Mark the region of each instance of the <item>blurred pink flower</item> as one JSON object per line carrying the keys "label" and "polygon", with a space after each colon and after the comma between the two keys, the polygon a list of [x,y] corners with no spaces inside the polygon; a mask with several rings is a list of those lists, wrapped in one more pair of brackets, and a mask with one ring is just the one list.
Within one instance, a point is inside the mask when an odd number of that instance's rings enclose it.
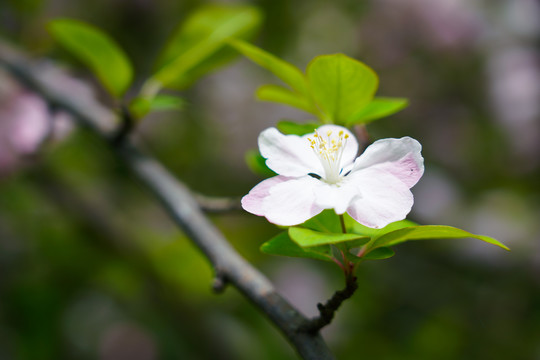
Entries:
{"label": "blurred pink flower", "polygon": [[5,134],[9,136],[8,141],[12,149],[22,154],[30,154],[35,152],[48,133],[50,129],[48,109],[46,104],[40,97],[28,92],[21,92],[12,98],[8,106],[0,116],[5,118],[3,122],[8,129]]}
{"label": "blurred pink flower", "polygon": [[31,93],[17,89],[13,92],[4,96],[0,100],[0,176],[5,175],[16,169],[25,158],[35,153],[46,138],[50,132],[50,123],[49,112],[46,103],[39,97]]}
{"label": "blurred pink flower", "polygon": [[392,64],[409,62],[416,51],[443,52],[462,57],[479,42],[486,29],[486,23],[482,14],[474,3],[463,0],[407,0],[381,0],[374,2],[370,14],[361,24],[360,34],[363,48],[367,46],[384,62]]}
{"label": "blurred pink flower", "polygon": [[540,124],[539,120],[540,114],[540,89],[540,52],[531,47],[514,45],[497,48],[488,60],[487,70],[490,100],[493,116],[504,129],[504,133],[509,139],[512,145],[509,153],[516,160],[511,163],[512,167],[522,171],[534,171],[540,163],[538,155],[540,148]]}
{"label": "blurred pink flower", "polygon": [[[23,88],[5,73],[0,73],[0,177],[5,176],[16,170],[41,149],[46,140],[57,141],[68,135],[71,131],[73,122],[70,115],[64,112],[51,113],[46,102],[39,96]],[[99,103],[91,86],[84,82],[71,76],[66,72],[43,62],[39,74],[43,81],[54,85],[54,91],[58,96],[62,96],[74,103],[79,107],[93,112],[100,121],[99,126],[105,129],[110,129],[115,126],[116,121],[113,113]]]}
{"label": "blurred pink flower", "polygon": [[270,128],[262,132],[259,137],[259,149],[269,168],[279,175],[263,181],[253,188],[242,200],[242,205],[245,210],[259,216],[265,216],[269,221],[278,225],[290,226],[299,224],[318,214],[325,209],[333,209],[340,215],[346,212],[361,224],[375,228],[383,227],[392,222],[404,219],[410,211],[413,204],[413,196],[410,190],[422,176],[424,169],[420,143],[409,137],[398,139],[382,139],[369,146],[361,156],[357,157],[358,144],[352,133],[345,128],[333,125],[324,125],[311,134],[301,136],[281,134],[276,128]]}
{"label": "blurred pink flower", "polygon": [[484,24],[476,9],[475,5],[465,0],[440,0],[436,1],[424,0],[413,0],[406,2],[400,2],[406,6],[410,6],[412,11],[413,22],[419,22],[419,34],[423,34],[433,47],[452,49],[460,48],[474,42],[480,35]]}

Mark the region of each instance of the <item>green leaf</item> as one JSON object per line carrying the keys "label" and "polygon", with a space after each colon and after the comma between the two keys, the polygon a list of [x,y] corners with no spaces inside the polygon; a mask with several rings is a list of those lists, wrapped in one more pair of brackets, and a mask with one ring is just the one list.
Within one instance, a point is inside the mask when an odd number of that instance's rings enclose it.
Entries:
{"label": "green leaf", "polygon": [[379,238],[383,235],[396,230],[406,228],[417,226],[419,226],[418,224],[410,220],[406,219],[398,221],[389,224],[381,229],[377,229],[377,234],[376,232],[375,238]]}
{"label": "green leaf", "polygon": [[355,255],[364,250],[359,247],[351,247],[346,254],[347,260],[348,260],[354,263],[360,263],[366,260],[381,260],[389,258],[395,255],[395,252],[391,249],[387,247],[382,247],[374,249],[360,256]]}
{"label": "green leaf", "polygon": [[185,101],[181,98],[176,96],[159,94],[152,98],[137,97],[131,102],[130,106],[130,110],[136,118],[140,118],[146,115],[150,112],[155,111],[180,110],[184,107]]}
{"label": "green leaf", "polygon": [[304,75],[297,67],[249,43],[239,40],[231,40],[230,45],[247,57],[262,67],[267,69],[300,94],[307,96],[308,92]]}
{"label": "green leaf", "polygon": [[389,232],[406,227],[417,226],[418,224],[412,221],[406,219],[398,221],[391,223],[384,227],[380,229],[372,228],[365,226],[359,223],[349,215],[346,213],[344,215],[346,227],[349,232],[371,237],[376,238],[381,236]]}
{"label": "green leaf", "polygon": [[363,63],[342,54],[337,54],[333,55],[325,55],[316,57],[307,67],[308,87],[309,85],[313,97],[325,117],[324,121],[330,121],[337,124],[345,125],[371,101],[378,87],[378,78],[375,72]]}
{"label": "green leaf", "polygon": [[168,110],[179,110],[183,108],[186,102],[181,98],[176,96],[162,94],[155,97],[152,102],[151,110],[157,110],[161,111]]}
{"label": "green leaf", "polygon": [[408,106],[408,100],[403,98],[390,98],[376,97],[356,114],[351,117],[348,122],[348,126],[355,124],[366,124],[378,119],[391,115],[403,109]]}
{"label": "green leaf", "polygon": [[311,103],[306,98],[299,94],[281,86],[275,85],[263,85],[257,89],[256,94],[257,99],[264,101],[274,102],[288,105],[294,107],[298,108],[307,112],[316,113],[316,109],[314,109]]}
{"label": "green leaf", "polygon": [[355,234],[345,233],[332,233],[320,232],[305,228],[297,227],[290,227],[288,231],[291,239],[302,247],[307,247],[338,243],[355,240],[359,244],[364,244],[369,242],[370,238]]}
{"label": "green leaf", "polygon": [[267,167],[266,163],[266,159],[260,155],[259,150],[248,150],[245,155],[245,160],[250,170],[256,174],[260,175],[264,177],[271,177],[277,175],[276,173]]}
{"label": "green leaf", "polygon": [[263,244],[260,248],[262,252],[267,254],[294,257],[309,258],[326,261],[332,261],[330,253],[330,246],[316,247],[312,247],[308,249],[304,249],[291,240],[286,232],[282,232],[273,238]]}
{"label": "green leaf", "polygon": [[408,227],[389,232],[375,239],[372,247],[391,246],[407,241],[414,240],[446,239],[469,238],[475,238],[481,240],[490,244],[498,246],[506,250],[510,249],[504,245],[491,237],[473,234],[468,232],[451,226],[435,225],[426,225],[424,226],[418,226]]}
{"label": "green leaf", "polygon": [[391,249],[387,247],[379,247],[369,252],[359,259],[372,260],[380,260],[389,258],[395,255],[395,252]]}
{"label": "green leaf", "polygon": [[314,123],[305,123],[301,124],[291,121],[282,120],[284,121],[278,122],[276,126],[279,131],[284,134],[288,135],[292,134],[301,136],[307,134],[312,133],[322,124]]}
{"label": "green leaf", "polygon": [[233,59],[238,54],[226,46],[226,42],[230,37],[247,38],[252,36],[259,27],[262,17],[258,9],[252,6],[238,5],[226,5],[210,4],[202,7],[192,14],[172,37],[157,63],[157,71],[149,81],[150,83],[157,81],[165,87],[180,89],[185,88],[201,76]]}
{"label": "green leaf", "polygon": [[319,214],[313,217],[302,224],[302,227],[321,232],[334,233],[338,233],[342,231],[340,222],[339,217],[333,210],[324,210]]}
{"label": "green leaf", "polygon": [[133,72],[132,66],[127,56],[114,40],[101,30],[93,26],[80,21],[69,19],[56,19],[48,23],[47,29],[56,41],[69,51],[83,63],[90,68],[108,91],[114,96],[119,97],[124,94],[132,82]]}

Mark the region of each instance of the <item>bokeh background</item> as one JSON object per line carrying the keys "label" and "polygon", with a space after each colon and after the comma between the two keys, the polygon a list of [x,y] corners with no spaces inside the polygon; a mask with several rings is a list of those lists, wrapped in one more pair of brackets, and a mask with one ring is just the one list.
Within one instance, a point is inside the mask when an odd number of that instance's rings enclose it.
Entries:
{"label": "bokeh background", "polygon": [[[303,68],[315,55],[343,52],[369,64],[380,76],[380,95],[410,98],[410,106],[402,112],[367,126],[372,138],[411,136],[422,142],[427,172],[413,191],[417,200],[410,218],[424,224],[447,224],[496,238],[513,248],[510,253],[474,240],[418,242],[400,245],[391,259],[363,264],[358,272],[359,290],[323,333],[338,359],[540,359],[540,5],[534,0],[373,0],[307,1],[261,0],[250,2],[260,8],[266,17],[255,44]],[[294,352],[267,320],[232,288],[217,296],[210,291],[212,271],[204,259],[101,140],[71,125],[65,114],[56,114],[52,131],[44,103],[0,71],[0,359],[295,359]],[[187,103],[185,110],[150,116],[136,129],[139,143],[193,189],[211,196],[241,196],[261,179],[249,171],[244,161],[245,151],[256,147],[257,133],[283,119],[311,120],[304,113],[254,100],[253,92],[260,84],[276,81],[269,73],[241,58],[181,93]],[[133,59],[140,83],[150,74],[153,61],[175,27],[203,1],[133,0],[3,0],[0,4],[0,35],[36,57],[54,59],[94,86],[102,102],[111,104],[89,74],[54,44],[43,28],[49,19],[63,16],[86,20],[109,32]],[[308,315],[316,315],[316,303],[330,297],[343,284],[338,267],[309,260],[272,257],[259,252],[258,247],[278,230],[263,219],[239,211],[211,216],[238,250],[273,280],[284,296]]]}

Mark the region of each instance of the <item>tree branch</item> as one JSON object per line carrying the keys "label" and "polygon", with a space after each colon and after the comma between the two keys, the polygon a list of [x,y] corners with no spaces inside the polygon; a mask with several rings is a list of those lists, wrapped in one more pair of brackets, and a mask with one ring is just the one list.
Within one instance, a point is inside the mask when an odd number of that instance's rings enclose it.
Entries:
{"label": "tree branch", "polygon": [[[120,158],[157,199],[175,222],[192,240],[195,245],[202,251],[212,264],[220,282],[230,283],[252,302],[278,327],[300,356],[305,359],[334,359],[318,331],[308,331],[306,325],[309,321],[277,293],[269,280],[237,253],[218,230],[203,214],[199,205],[187,187],[176,179],[159,163],[149,156],[139,151],[130,139],[126,138],[115,146],[111,140],[115,134],[115,116],[113,112],[94,102],[81,99],[78,94],[66,89],[39,64],[30,62],[7,45],[0,43],[0,64],[9,72],[30,89],[40,95],[52,105],[69,113],[84,126],[90,129],[102,138],[107,139]],[[225,284],[221,284],[217,288],[222,289]]]}

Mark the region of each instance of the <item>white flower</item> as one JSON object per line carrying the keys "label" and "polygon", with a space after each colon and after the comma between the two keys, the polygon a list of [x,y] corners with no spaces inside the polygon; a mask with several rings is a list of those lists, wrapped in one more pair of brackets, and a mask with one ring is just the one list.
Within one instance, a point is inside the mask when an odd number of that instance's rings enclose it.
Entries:
{"label": "white flower", "polygon": [[333,209],[339,215],[346,212],[357,221],[363,225],[375,228],[381,228],[392,222],[404,219],[410,211],[413,204],[413,196],[410,189],[422,176],[424,169],[420,143],[409,137],[398,139],[383,139],[375,142],[365,150],[361,156],[357,157],[358,144],[352,133],[345,128],[334,125],[324,125],[311,134],[302,136],[281,134],[276,128],[265,129],[260,135],[258,141],[260,153],[266,160],[267,166],[279,175],[263,181],[254,187],[242,200],[242,205],[245,210],[256,215],[265,216],[269,221],[278,225],[289,226],[300,224],[326,209]]}

